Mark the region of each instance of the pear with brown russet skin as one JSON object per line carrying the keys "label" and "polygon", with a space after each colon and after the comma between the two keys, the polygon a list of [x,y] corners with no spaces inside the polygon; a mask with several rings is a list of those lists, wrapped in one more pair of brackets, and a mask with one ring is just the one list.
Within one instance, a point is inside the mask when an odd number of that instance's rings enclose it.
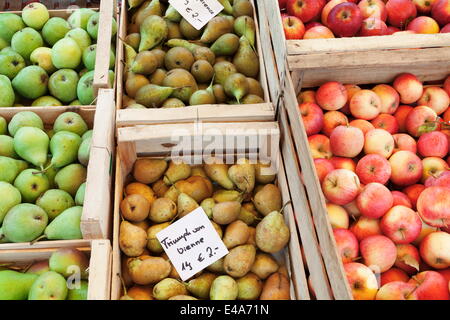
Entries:
{"label": "pear with brown russet skin", "polygon": [[162,178],[152,184],[152,186],[151,186],[155,194],[158,198],[164,197],[164,195],[169,189],[169,188],[164,182]]}
{"label": "pear with brown russet skin", "polygon": [[[157,85],[162,86],[162,85],[167,74],[167,70],[160,68],[159,68],[155,70],[149,78],[150,83],[153,84]],[[164,106],[165,102],[163,105]]]}
{"label": "pear with brown russet skin", "polygon": [[227,226],[224,234],[223,241],[227,249],[231,249],[237,246],[241,245],[246,244],[249,236],[247,224],[239,220],[236,220]]}
{"label": "pear with brown russet skin", "polygon": [[143,87],[149,84],[150,84],[150,82],[144,75],[132,73],[129,73],[127,78],[125,82],[125,88],[126,92],[129,97],[134,99],[135,98],[138,91]]}
{"label": "pear with brown russet skin", "polygon": [[239,47],[239,37],[236,35],[232,33],[228,33],[221,36],[212,44],[211,49],[217,57],[218,56],[230,56],[234,55],[237,51]]}
{"label": "pear with brown russet skin", "polygon": [[254,11],[252,3],[248,0],[235,0],[233,3],[233,16],[237,18],[237,17],[246,15],[247,16],[253,17]]}
{"label": "pear with brown russet skin", "polygon": [[229,19],[221,16],[217,16],[209,21],[204,31],[200,40],[203,43],[211,43],[218,39],[221,36],[227,33],[231,33],[233,31],[233,27]]}
{"label": "pear with brown russet skin", "polygon": [[152,1],[148,1],[144,2],[134,14],[131,19],[131,24],[135,25],[138,29],[139,29],[141,25],[147,17],[154,15],[159,16],[161,17],[163,13],[162,6],[159,0],[150,0]]}
{"label": "pear with brown russet skin", "polygon": [[265,98],[264,91],[259,81],[253,78],[249,77],[247,77],[247,80],[249,88],[248,94],[250,95],[254,95],[258,96],[263,99]]}
{"label": "pear with brown russet skin", "polygon": [[236,190],[228,190],[220,189],[215,192],[214,191],[213,197],[214,201],[218,203],[228,201],[233,201],[242,202],[243,198],[242,193]]}
{"label": "pear with brown russet skin", "polygon": [[285,275],[280,272],[276,272],[271,275],[266,281],[263,288],[260,298],[260,300],[290,300],[290,286],[289,279]]}
{"label": "pear with brown russet skin", "polygon": [[226,103],[228,99],[226,95],[225,91],[222,85],[218,84],[214,84],[216,85],[213,85],[213,92],[216,99],[217,104],[224,104]]}
{"label": "pear with brown russet skin", "polygon": [[262,98],[256,95],[251,94],[247,94],[240,102],[242,103],[240,104],[260,104],[266,102]]}
{"label": "pear with brown russet skin", "polygon": [[152,84],[147,84],[139,89],[136,94],[135,98],[137,103],[143,105],[148,108],[159,108],[164,102],[168,98],[173,94],[174,90],[172,87],[166,86],[160,86]]}
{"label": "pear with brown russet skin", "polygon": [[244,15],[244,16],[237,17],[234,23],[234,31],[237,35],[241,37],[244,36],[247,38],[253,48],[255,46],[256,32],[256,26],[254,21],[253,18]]}
{"label": "pear with brown russet skin", "polygon": [[123,217],[127,220],[133,222],[140,222],[146,219],[149,213],[151,204],[144,196],[137,194],[132,194],[134,195],[129,195],[123,199],[120,205],[121,212]]}
{"label": "pear with brown russet skin", "polygon": [[179,68],[184,69],[189,71],[195,61],[193,54],[187,49],[182,47],[176,47],[169,49],[165,56],[165,66],[167,70],[170,70]]}
{"label": "pear with brown russet skin", "polygon": [[192,52],[196,61],[203,60],[205,60],[208,61],[212,66],[213,64],[214,66],[216,57],[214,53],[210,48],[198,46]]}
{"label": "pear with brown russet skin", "polygon": [[139,52],[142,52],[146,50],[150,50],[154,48],[163,42],[167,38],[168,34],[168,27],[166,21],[159,16],[155,15],[150,15],[143,21],[140,27],[140,31],[141,39],[139,48]]}
{"label": "pear with brown russet skin", "polygon": [[217,84],[224,86],[226,80],[229,76],[238,72],[236,66],[232,63],[228,61],[223,61],[217,62],[217,60],[213,67],[215,72],[214,83]]}
{"label": "pear with brown russet skin", "polygon": [[212,66],[208,61],[204,60],[197,60],[192,66],[190,71],[195,78],[198,83],[208,83],[210,82],[214,75],[214,70]]}
{"label": "pear with brown russet skin", "polygon": [[253,203],[249,202],[242,204],[240,212],[238,219],[240,220],[249,226],[254,224],[259,218],[259,217],[258,213]]}
{"label": "pear with brown russet skin", "polygon": [[243,74],[239,73],[235,73],[231,75],[225,80],[224,87],[225,93],[230,97],[234,97],[237,101],[238,104],[241,104],[240,100],[247,95],[249,89],[248,87],[248,83],[245,76]]}
{"label": "pear with brown russet skin", "polygon": [[179,99],[175,98],[168,98],[163,104],[161,108],[181,108],[186,106],[184,102]]}
{"label": "pear with brown russet skin", "polygon": [[240,45],[238,50],[233,59],[233,63],[238,71],[243,74],[247,77],[251,77],[256,78],[258,75],[260,68],[259,62],[259,58],[257,54],[253,48],[249,40],[243,35],[240,39]]}
{"label": "pear with brown russet skin", "polygon": [[156,56],[150,51],[144,51],[138,53],[133,62],[131,65],[131,72],[139,74],[148,75],[150,75],[157,69],[158,65],[158,60]]}
{"label": "pear with brown russet skin", "polygon": [[146,184],[150,184],[155,182],[160,179],[163,175],[168,166],[166,160],[150,159],[138,159],[135,163],[133,169],[133,175],[136,180],[141,183]]}
{"label": "pear with brown russet skin", "polygon": [[208,179],[201,177],[197,176],[193,176],[184,180],[178,181],[175,185],[180,192],[185,193],[191,197],[197,202],[199,203],[205,199],[212,196],[213,188],[212,183]]}
{"label": "pear with brown russet skin", "polygon": [[202,35],[203,29],[199,30],[195,29],[188,21],[183,18],[182,18],[180,22],[180,30],[183,36],[188,40],[193,40],[197,39]]}
{"label": "pear with brown russet skin", "polygon": [[168,72],[163,82],[163,86],[172,87],[174,90],[171,97],[179,99],[185,103],[189,103],[189,99],[194,92],[198,90],[198,86],[196,81],[192,74],[185,69],[177,68],[178,69],[173,69]]}

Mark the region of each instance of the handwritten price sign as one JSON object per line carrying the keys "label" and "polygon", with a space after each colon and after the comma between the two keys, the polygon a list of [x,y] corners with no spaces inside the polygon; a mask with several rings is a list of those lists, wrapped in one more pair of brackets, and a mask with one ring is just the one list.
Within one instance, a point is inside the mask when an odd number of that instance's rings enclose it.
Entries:
{"label": "handwritten price sign", "polygon": [[205,213],[201,207],[199,207],[160,232],[156,236],[183,281],[185,281],[197,273],[226,255],[228,251],[224,244]]}
{"label": "handwritten price sign", "polygon": [[216,0],[169,0],[169,3],[195,28],[199,30],[209,22],[213,18],[225,8]]}

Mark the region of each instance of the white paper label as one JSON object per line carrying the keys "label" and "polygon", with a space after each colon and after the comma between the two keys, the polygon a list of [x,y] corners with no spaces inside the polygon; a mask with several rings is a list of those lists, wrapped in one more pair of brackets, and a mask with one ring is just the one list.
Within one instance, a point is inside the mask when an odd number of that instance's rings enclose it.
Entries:
{"label": "white paper label", "polygon": [[183,281],[185,281],[190,278],[198,272],[204,269],[221,258],[228,254],[228,250],[219,236],[203,209],[200,207],[198,208],[161,231],[156,236]]}
{"label": "white paper label", "polygon": [[209,22],[213,18],[224,9],[221,3],[216,0],[169,0],[169,2],[195,29],[199,30]]}

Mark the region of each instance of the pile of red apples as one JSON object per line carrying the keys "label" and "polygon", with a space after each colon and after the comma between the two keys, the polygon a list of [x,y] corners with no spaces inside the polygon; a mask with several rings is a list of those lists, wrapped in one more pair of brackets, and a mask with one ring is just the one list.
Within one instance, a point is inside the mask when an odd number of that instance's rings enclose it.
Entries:
{"label": "pile of red apples", "polygon": [[379,36],[397,34],[425,34],[446,33],[450,32],[450,0],[278,0],[281,9],[284,32],[287,39],[319,39],[340,37],[371,36]]}
{"label": "pile of red apples", "polygon": [[386,300],[407,299],[450,299],[450,142],[450,75],[442,86],[424,85],[414,74],[405,73],[397,76],[392,84],[380,84],[366,88],[355,85],[345,85],[338,82],[327,82],[314,91],[309,89],[298,94],[299,106],[318,177],[327,202],[327,211],[337,245],[354,298]]}

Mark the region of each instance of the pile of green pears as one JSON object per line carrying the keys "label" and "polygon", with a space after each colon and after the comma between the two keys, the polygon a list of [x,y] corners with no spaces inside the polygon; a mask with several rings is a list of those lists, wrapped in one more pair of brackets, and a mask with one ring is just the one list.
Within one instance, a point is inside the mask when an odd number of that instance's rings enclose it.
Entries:
{"label": "pile of green pears", "polygon": [[16,266],[12,263],[0,267],[0,300],[87,300],[88,290],[88,275],[89,259],[84,252],[74,248],[65,248],[54,251],[48,260],[35,262],[28,266]]}
{"label": "pile of green pears", "polygon": [[186,106],[220,104],[251,104],[264,103],[264,91],[258,79],[260,68],[258,53],[255,48],[257,31],[253,15],[255,11],[250,0],[221,0],[224,9],[200,30],[195,29],[174,7],[163,0],[128,0],[129,8],[129,22],[127,26],[128,34],[124,40],[126,61],[124,76],[126,94],[123,99],[124,108],[138,109],[151,108],[177,108]]}
{"label": "pile of green pears", "polygon": [[81,239],[80,221],[83,209],[86,177],[92,138],[92,130],[88,130],[88,126],[79,114],[72,112],[65,112],[57,117],[52,128],[45,128],[42,120],[36,113],[28,111],[22,111],[13,116],[8,125],[4,118],[0,117],[0,243],[16,242],[29,242],[42,238],[53,240],[64,240]]}
{"label": "pile of green pears", "polygon": [[[60,17],[51,17],[45,5],[35,2],[27,5],[23,10],[21,16],[11,13],[0,13],[0,107],[30,106],[92,105],[95,99],[93,88],[99,21],[99,12],[84,8],[75,10],[67,20]],[[115,54],[111,49],[110,58],[110,70],[115,67]],[[114,83],[114,72],[109,70],[109,82]],[[113,36],[117,31],[116,21],[113,20]]]}

